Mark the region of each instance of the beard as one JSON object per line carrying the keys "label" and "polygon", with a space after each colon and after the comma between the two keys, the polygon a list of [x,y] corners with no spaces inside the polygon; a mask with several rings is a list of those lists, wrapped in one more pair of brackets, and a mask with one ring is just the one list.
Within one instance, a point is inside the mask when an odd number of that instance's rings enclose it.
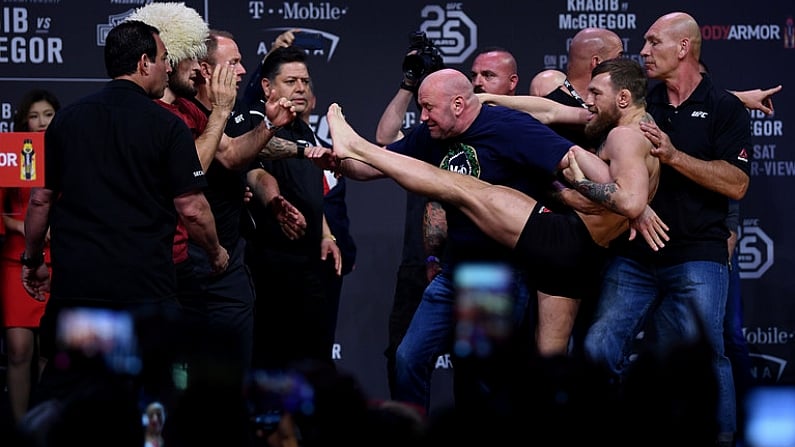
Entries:
{"label": "beard", "polygon": [[179,97],[188,98],[192,98],[196,96],[197,90],[190,82],[181,80],[176,76],[172,76],[169,80],[169,87],[174,94]]}
{"label": "beard", "polygon": [[615,105],[607,110],[601,110],[596,114],[594,118],[587,123],[584,130],[586,137],[591,140],[601,140],[618,122],[620,115],[617,107]]}

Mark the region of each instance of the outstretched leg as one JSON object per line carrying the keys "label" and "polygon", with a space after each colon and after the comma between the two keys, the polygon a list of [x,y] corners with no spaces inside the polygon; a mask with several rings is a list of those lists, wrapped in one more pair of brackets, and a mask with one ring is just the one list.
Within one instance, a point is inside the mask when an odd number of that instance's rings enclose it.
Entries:
{"label": "outstretched leg", "polygon": [[423,161],[383,149],[369,142],[356,133],[345,120],[340,107],[335,103],[329,107],[327,118],[333,142],[333,151],[339,159],[350,158],[369,164],[397,182],[402,187],[412,192],[440,201],[454,205],[464,213],[485,233],[497,241],[511,248],[515,246],[530,214],[536,203],[534,199],[518,191],[504,186],[492,185],[476,178],[441,169]]}

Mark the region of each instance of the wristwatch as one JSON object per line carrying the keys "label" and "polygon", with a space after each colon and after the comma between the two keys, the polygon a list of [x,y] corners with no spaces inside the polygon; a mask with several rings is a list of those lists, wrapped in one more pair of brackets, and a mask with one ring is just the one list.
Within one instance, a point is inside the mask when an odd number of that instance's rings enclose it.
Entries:
{"label": "wristwatch", "polygon": [[305,156],[305,149],[310,146],[310,144],[304,140],[300,140],[295,142],[296,146],[296,158],[299,159],[303,159]]}
{"label": "wristwatch", "polygon": [[277,126],[273,125],[270,121],[266,121],[266,125],[267,127],[271,132],[274,135],[282,129],[282,126]]}
{"label": "wristwatch", "polygon": [[37,254],[31,257],[26,256],[25,252],[23,251],[20,256],[20,263],[24,266],[32,269],[38,267],[44,263],[44,253]]}

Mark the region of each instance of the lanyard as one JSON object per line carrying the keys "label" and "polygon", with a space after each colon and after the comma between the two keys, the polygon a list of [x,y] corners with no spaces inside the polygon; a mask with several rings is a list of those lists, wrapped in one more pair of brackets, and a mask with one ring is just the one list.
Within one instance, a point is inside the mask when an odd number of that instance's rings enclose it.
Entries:
{"label": "lanyard", "polygon": [[573,87],[572,85],[567,78],[563,81],[563,85],[567,88],[570,93],[581,105],[583,107],[587,109],[588,107],[586,103],[583,99],[576,91]]}

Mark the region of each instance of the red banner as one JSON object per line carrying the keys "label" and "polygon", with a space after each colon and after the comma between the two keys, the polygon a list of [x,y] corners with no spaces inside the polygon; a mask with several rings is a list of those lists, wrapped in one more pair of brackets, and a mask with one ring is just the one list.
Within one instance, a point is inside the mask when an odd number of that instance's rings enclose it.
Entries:
{"label": "red banner", "polygon": [[44,132],[8,132],[0,134],[0,187],[44,187]]}

